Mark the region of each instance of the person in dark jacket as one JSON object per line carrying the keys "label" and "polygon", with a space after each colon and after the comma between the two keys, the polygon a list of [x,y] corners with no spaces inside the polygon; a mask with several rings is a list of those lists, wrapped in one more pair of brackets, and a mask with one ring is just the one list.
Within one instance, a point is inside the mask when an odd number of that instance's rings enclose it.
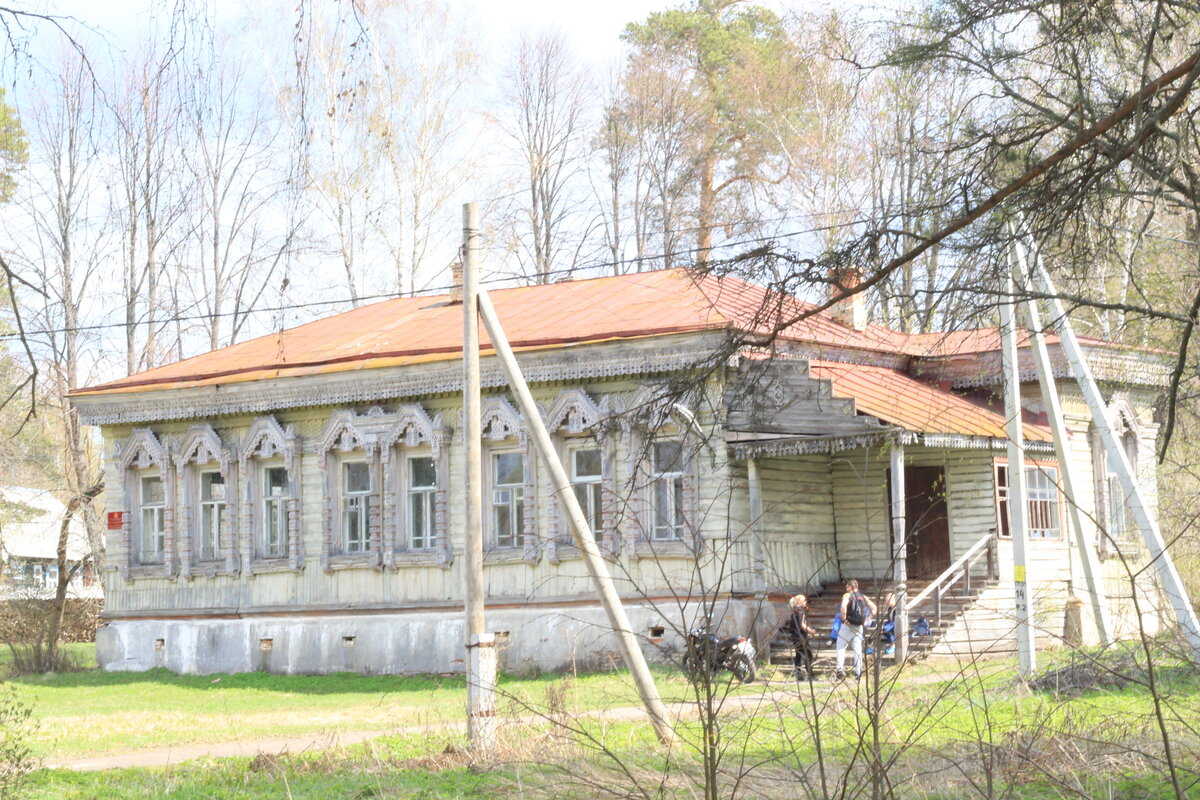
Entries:
{"label": "person in dark jacket", "polygon": [[793,673],[797,679],[806,679],[810,681],[814,679],[813,665],[813,654],[808,638],[818,632],[809,625],[807,616],[808,612],[807,598],[803,593],[790,598],[789,603],[791,614],[789,619],[785,624],[786,631],[795,649]]}

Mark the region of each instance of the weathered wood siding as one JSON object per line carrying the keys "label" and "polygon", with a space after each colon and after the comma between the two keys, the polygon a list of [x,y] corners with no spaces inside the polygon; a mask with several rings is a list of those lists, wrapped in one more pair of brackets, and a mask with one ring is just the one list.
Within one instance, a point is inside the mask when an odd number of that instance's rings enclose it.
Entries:
{"label": "weathered wood siding", "polygon": [[[447,509],[454,559],[449,569],[433,565],[406,565],[384,569],[356,566],[323,571],[320,563],[324,484],[319,455],[306,448],[301,460],[303,571],[251,575],[244,569],[236,575],[196,576],[191,578],[137,577],[128,582],[114,571],[105,576],[108,614],[198,612],[340,608],[431,607],[461,603],[464,508],[461,495],[464,477],[461,437],[456,435],[451,445]],[[744,516],[736,522],[730,510],[731,496],[744,507],[745,480],[730,480],[723,448],[698,447],[693,455],[695,512],[692,520],[707,543],[699,560],[676,552],[632,559],[624,549],[611,568],[619,589],[627,596],[687,594],[702,586],[711,591],[728,591],[749,586],[749,545]],[[490,563],[485,566],[485,585],[491,602],[516,603],[588,596],[593,591],[581,558],[569,558],[555,565],[543,554],[534,562]],[[109,508],[132,511],[122,495],[124,481],[112,456],[112,443],[128,438],[131,427],[112,427],[104,430],[108,446],[106,469]],[[318,408],[276,414],[280,424],[293,426],[306,443],[320,434],[333,409]],[[551,492],[543,467],[537,465],[536,528],[541,537],[551,537],[549,513]],[[625,493],[630,476],[629,439],[614,435],[616,486]],[[214,425],[225,445],[235,445],[253,422],[252,416],[215,420]],[[421,402],[431,416],[441,411],[447,420],[458,420],[458,399],[446,397]],[[584,388],[593,396],[618,393],[632,394],[636,384],[615,382]],[[188,423],[153,426],[160,439],[185,433]],[[558,395],[561,387],[545,387],[536,392],[538,401],[548,407]],[[126,543],[114,534],[109,551],[113,563],[120,563]],[[635,525],[627,515],[621,538]],[[485,441],[484,458],[498,443]],[[646,503],[628,503],[629,509],[646,508]]]}

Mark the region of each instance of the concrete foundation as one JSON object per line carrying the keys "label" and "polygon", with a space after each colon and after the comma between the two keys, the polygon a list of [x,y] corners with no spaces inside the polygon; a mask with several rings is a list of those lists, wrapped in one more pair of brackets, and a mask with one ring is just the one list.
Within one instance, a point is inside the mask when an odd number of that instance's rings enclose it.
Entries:
{"label": "concrete foundation", "polygon": [[[287,674],[324,674],[338,672],[373,674],[463,673],[465,653],[463,613],[456,610],[383,613],[337,613],[301,616],[246,616],[230,619],[131,619],[110,621],[97,632],[97,659],[101,668],[112,671],[141,671],[161,667],[175,672],[197,674],[260,671]],[[510,672],[593,670],[622,665],[621,658],[601,607],[580,606],[556,609],[542,607],[506,608],[488,612],[488,628],[497,634],[500,670]],[[678,658],[684,647],[684,634],[698,619],[699,604],[654,606],[648,603],[626,604],[627,615],[649,661],[665,662]],[[774,621],[773,611],[762,614],[756,599],[733,599],[719,604],[713,617],[722,635],[751,635],[757,620],[760,630]]]}

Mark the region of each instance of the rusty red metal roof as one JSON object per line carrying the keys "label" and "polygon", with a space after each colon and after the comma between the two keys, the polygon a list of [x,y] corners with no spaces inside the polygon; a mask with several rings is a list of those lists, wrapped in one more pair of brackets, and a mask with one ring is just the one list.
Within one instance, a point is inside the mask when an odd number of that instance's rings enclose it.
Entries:
{"label": "rusty red metal roof", "polygon": [[[857,411],[914,432],[996,438],[1007,438],[1004,414],[985,404],[920,381],[901,371],[881,367],[812,360],[809,365],[812,377],[831,381],[834,396],[853,400]],[[1023,417],[1025,439],[1029,441],[1051,442],[1053,438],[1050,429],[1026,412]]]}
{"label": "rusty red metal roof", "polygon": [[[726,329],[766,334],[782,326],[781,338],[835,347],[903,354],[909,337],[874,324],[861,331],[843,325],[825,313],[793,322],[796,318],[811,313],[815,306],[738,279],[695,274],[683,269],[675,269],[490,291],[491,299],[514,349],[530,350],[706,330]],[[457,359],[461,355],[462,307],[443,295],[387,300],[72,393],[81,396],[193,387]],[[490,340],[481,332],[482,346],[490,350]]]}

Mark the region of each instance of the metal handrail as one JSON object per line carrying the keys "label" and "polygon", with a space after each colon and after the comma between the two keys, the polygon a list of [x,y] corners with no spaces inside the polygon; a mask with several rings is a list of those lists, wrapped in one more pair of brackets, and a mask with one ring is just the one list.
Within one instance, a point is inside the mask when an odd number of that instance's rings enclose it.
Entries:
{"label": "metal handrail", "polygon": [[942,599],[960,580],[963,584],[962,594],[970,594],[971,570],[982,556],[987,555],[987,579],[994,580],[996,576],[996,556],[995,552],[996,532],[994,528],[970,547],[966,552],[906,604],[907,614],[911,621],[912,610],[933,595],[935,602],[935,625],[940,626],[942,619]]}

